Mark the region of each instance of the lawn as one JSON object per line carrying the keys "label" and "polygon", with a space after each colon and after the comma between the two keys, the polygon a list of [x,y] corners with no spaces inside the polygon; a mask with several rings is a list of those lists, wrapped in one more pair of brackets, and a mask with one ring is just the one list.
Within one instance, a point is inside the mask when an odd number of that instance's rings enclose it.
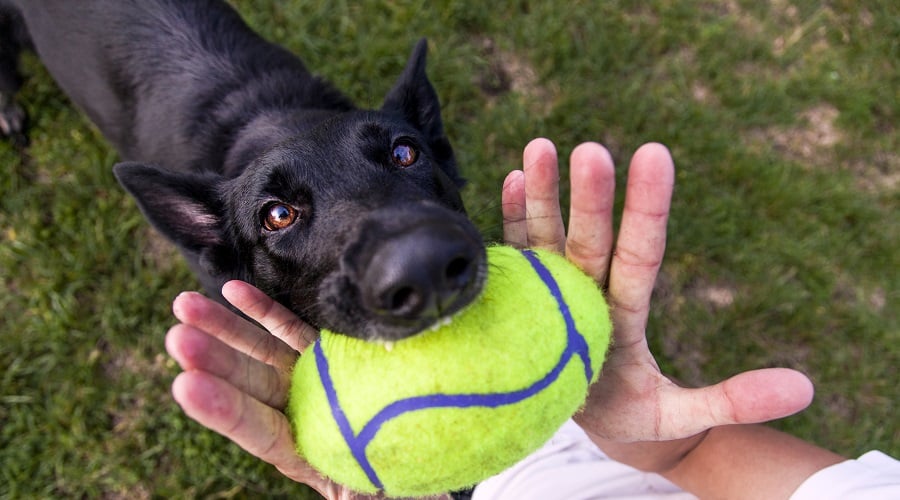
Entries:
{"label": "lawn", "polygon": [[[808,372],[818,389],[810,409],[773,425],[852,457],[874,447],[900,457],[900,316],[900,5],[891,0],[855,1],[552,2],[400,1],[320,2],[234,1],[249,23],[270,39],[285,45],[364,106],[378,106],[419,36],[430,38],[429,73],[443,103],[445,124],[469,184],[464,194],[470,211],[489,240],[500,238],[499,185],[530,137],[550,136],[565,156],[580,141],[597,140],[611,148],[622,182],[631,151],[648,140],[667,143],[676,158],[677,180],[668,248],[650,322],[651,345],[665,370],[691,384],[709,384],[742,370],[783,365]],[[172,323],[170,301],[179,291],[198,287],[176,252],[149,227],[110,173],[117,155],[56,87],[35,57],[24,59],[28,80],[19,98],[32,120],[30,148],[24,152],[0,143],[0,311],[0,497],[316,497],[183,415],[167,391],[178,369],[164,352],[163,334]]]}

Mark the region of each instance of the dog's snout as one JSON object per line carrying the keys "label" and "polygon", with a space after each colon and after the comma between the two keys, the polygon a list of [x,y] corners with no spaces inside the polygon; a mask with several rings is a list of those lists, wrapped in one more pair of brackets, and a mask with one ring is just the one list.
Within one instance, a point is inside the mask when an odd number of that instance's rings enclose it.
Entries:
{"label": "dog's snout", "polygon": [[437,318],[455,302],[461,291],[465,290],[475,276],[471,271],[471,258],[459,254],[445,264],[440,257],[431,262],[425,262],[425,267],[414,266],[406,269],[398,276],[392,273],[393,280],[388,280],[376,289],[378,313],[404,318]]}
{"label": "dog's snout", "polygon": [[422,229],[392,238],[380,244],[362,277],[361,289],[365,305],[384,322],[427,324],[455,311],[471,298],[471,289],[477,285],[479,246],[451,232]]}

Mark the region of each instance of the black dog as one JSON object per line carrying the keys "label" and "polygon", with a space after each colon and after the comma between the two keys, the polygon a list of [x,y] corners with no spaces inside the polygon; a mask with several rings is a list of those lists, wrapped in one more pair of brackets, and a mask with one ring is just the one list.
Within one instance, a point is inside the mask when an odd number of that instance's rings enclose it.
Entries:
{"label": "black dog", "polygon": [[127,162],[114,167],[115,174],[154,226],[177,244],[209,293],[217,298],[223,282],[236,278],[251,282],[315,325],[363,338],[393,340],[413,334],[469,303],[481,289],[486,266],[484,244],[465,214],[458,190],[462,185],[450,144],[444,133],[437,96],[425,73],[426,42],[419,41],[404,71],[379,110],[360,110],[328,83],[310,74],[297,57],[255,35],[227,4],[212,0],[0,0],[0,88],[1,120],[8,134],[20,133],[25,119],[9,101],[19,83],[15,59],[20,48],[33,47],[63,90],[88,115]]}

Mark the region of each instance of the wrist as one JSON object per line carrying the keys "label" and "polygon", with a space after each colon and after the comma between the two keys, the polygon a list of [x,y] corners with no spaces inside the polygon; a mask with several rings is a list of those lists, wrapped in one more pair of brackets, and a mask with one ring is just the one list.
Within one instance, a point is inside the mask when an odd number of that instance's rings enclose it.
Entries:
{"label": "wrist", "polygon": [[623,442],[606,439],[596,436],[589,432],[586,433],[591,439],[609,458],[642,471],[663,474],[678,467],[687,456],[700,446],[709,434],[709,429],[690,437],[672,440],[660,441]]}

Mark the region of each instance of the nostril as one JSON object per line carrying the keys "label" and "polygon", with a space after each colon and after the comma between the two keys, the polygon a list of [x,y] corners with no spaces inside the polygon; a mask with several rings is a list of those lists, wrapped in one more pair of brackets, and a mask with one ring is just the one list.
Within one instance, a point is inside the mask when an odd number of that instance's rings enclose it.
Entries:
{"label": "nostril", "polygon": [[470,259],[463,257],[456,257],[449,262],[445,269],[445,276],[449,283],[459,284],[461,285],[468,281],[470,264]]}
{"label": "nostril", "polygon": [[399,286],[387,292],[383,297],[383,303],[387,310],[396,313],[408,313],[415,310],[421,302],[421,294],[412,286]]}
{"label": "nostril", "polygon": [[391,311],[402,311],[412,307],[416,301],[416,296],[418,295],[413,287],[409,286],[403,286],[392,291],[387,301],[388,306]]}
{"label": "nostril", "polygon": [[440,229],[429,226],[398,235],[394,235],[373,243],[372,255],[360,264],[360,275],[355,281],[358,287],[360,303],[364,313],[380,324],[387,326],[414,324],[425,326],[438,320],[442,316],[454,313],[470,302],[471,298],[480,291],[479,280],[483,254],[475,244],[453,232],[446,233]]}

